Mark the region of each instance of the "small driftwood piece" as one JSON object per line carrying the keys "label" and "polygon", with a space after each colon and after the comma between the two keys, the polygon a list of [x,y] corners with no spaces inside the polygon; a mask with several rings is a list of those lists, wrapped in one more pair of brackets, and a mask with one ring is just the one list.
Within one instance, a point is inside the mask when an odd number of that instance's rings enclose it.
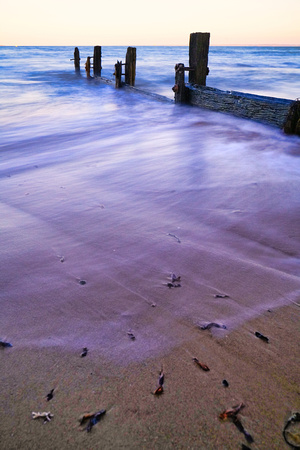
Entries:
{"label": "small driftwood piece", "polygon": [[50,422],[54,415],[49,412],[32,412],[32,419],[37,419],[42,418],[44,419],[44,423],[49,422]]}

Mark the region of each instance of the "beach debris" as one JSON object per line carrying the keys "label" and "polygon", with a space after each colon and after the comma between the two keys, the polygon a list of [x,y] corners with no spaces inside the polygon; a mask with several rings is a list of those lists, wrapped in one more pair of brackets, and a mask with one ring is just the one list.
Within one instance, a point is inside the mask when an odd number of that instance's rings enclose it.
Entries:
{"label": "beach debris", "polygon": [[227,409],[220,414],[219,417],[221,420],[225,420],[230,419],[237,416],[237,415],[245,406],[245,404],[244,403],[240,403],[239,405],[232,407],[234,408]]}
{"label": "beach debris", "polygon": [[156,307],[157,306],[155,302],[154,301],[151,305],[151,307]]}
{"label": "beach debris", "polygon": [[159,381],[158,379],[159,385],[160,386],[162,387],[164,383],[164,373],[162,368],[159,375]]}
{"label": "beach debris", "polygon": [[50,401],[53,397],[54,389],[51,389],[51,390],[46,396],[47,401]]}
{"label": "beach debris", "polygon": [[88,352],[88,348],[86,347],[84,347],[82,352],[80,356],[83,357],[85,357],[86,356]]}
{"label": "beach debris", "polygon": [[177,240],[178,243],[181,243],[181,241],[178,236],[174,235],[176,234],[169,233],[166,235],[173,237]]}
{"label": "beach debris", "polygon": [[173,272],[171,275],[171,279],[172,283],[176,282],[180,282],[181,280],[181,276],[176,276]]}
{"label": "beach debris", "polygon": [[166,284],[169,289],[174,288],[181,287],[180,280],[181,282],[181,276],[178,276],[173,273],[172,272],[170,276],[171,282],[166,283]]}
{"label": "beach debris", "polygon": [[37,419],[42,418],[44,419],[44,423],[50,422],[54,415],[49,412],[32,412],[32,419]]}
{"label": "beach debris", "polygon": [[153,395],[156,395],[157,396],[162,394],[163,392],[163,386],[159,386],[153,393]]}
{"label": "beach debris", "polygon": [[93,427],[93,426],[97,424],[105,414],[106,412],[105,408],[100,410],[94,413],[88,413],[83,415],[80,420],[80,425],[84,425],[88,420],[88,426],[87,424],[86,431],[90,433]]}
{"label": "beach debris", "polygon": [[214,297],[217,298],[228,298],[230,297],[226,294],[215,294]]}
{"label": "beach debris", "polygon": [[5,348],[12,347],[12,344],[4,340],[0,339],[0,346],[1,348]]}
{"label": "beach debris", "polygon": [[215,322],[211,322],[205,325],[200,326],[200,329],[204,330],[211,329],[213,327],[224,329],[228,329],[227,328],[224,324],[220,324]]}
{"label": "beach debris", "polygon": [[197,365],[198,366],[203,370],[205,371],[209,371],[210,370],[208,366],[202,363],[195,357],[192,358],[193,360]]}
{"label": "beach debris", "polygon": [[175,283],[169,282],[166,284],[169,289],[174,288],[181,287],[181,284],[179,283]]}
{"label": "beach debris", "polygon": [[290,416],[285,425],[283,431],[283,436],[286,443],[290,446],[295,449],[300,448],[300,434],[299,430],[300,414],[298,411]]}
{"label": "beach debris", "polygon": [[136,339],[134,334],[133,334],[131,330],[130,329],[127,333],[127,334],[131,340],[135,340]]}
{"label": "beach debris", "polygon": [[81,280],[80,278],[79,283],[81,285],[85,285],[87,282],[85,280]]}
{"label": "beach debris", "polygon": [[232,408],[226,410],[222,412],[219,416],[219,417],[222,421],[227,420],[231,420],[233,424],[237,427],[240,432],[243,433],[248,443],[250,443],[254,442],[254,441],[251,435],[246,431],[241,422],[237,416],[240,411],[245,407],[245,403],[240,403],[240,404]]}
{"label": "beach debris", "polygon": [[162,368],[159,374],[159,377],[158,382],[159,386],[157,388],[153,393],[153,395],[161,395],[164,391],[163,387],[164,381],[164,375],[163,368]]}
{"label": "beach debris", "polygon": [[255,336],[268,343],[269,342],[269,338],[260,333],[261,332],[256,331],[255,334]]}
{"label": "beach debris", "polygon": [[63,256],[57,255],[57,256],[59,259],[62,264],[65,260],[65,257]]}
{"label": "beach debris", "polygon": [[227,380],[225,378],[222,382],[223,386],[227,388],[228,386],[229,388],[229,384]]}

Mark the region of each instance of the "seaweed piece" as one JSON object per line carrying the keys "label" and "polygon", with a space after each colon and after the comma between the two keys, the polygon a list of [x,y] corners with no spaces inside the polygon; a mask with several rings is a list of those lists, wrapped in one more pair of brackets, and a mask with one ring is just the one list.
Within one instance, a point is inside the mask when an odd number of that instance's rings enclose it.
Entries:
{"label": "seaweed piece", "polygon": [[54,389],[51,389],[51,390],[46,396],[47,401],[50,401],[53,397],[53,395]]}
{"label": "seaweed piece", "polygon": [[206,325],[203,325],[199,327],[203,330],[210,329],[213,327],[224,329],[228,329],[227,328],[224,324],[214,323],[216,322],[211,322]]}
{"label": "seaweed piece", "polygon": [[162,369],[159,376],[159,381],[158,379],[159,386],[160,386],[162,387],[164,383],[164,374],[163,369]]}
{"label": "seaweed piece", "polygon": [[135,340],[136,339],[134,334],[130,331],[128,331],[127,334],[131,340]]}
{"label": "seaweed piece", "polygon": [[153,393],[153,395],[158,395],[156,396],[163,394],[163,386],[159,386]]}
{"label": "seaweed piece", "polygon": [[85,357],[86,356],[88,352],[88,348],[86,347],[84,347],[82,353],[81,352],[81,357]]}
{"label": "seaweed piece", "polygon": [[261,332],[256,331],[255,334],[255,336],[268,343],[269,342],[269,338],[260,333]]}
{"label": "seaweed piece", "polygon": [[169,282],[166,284],[169,289],[174,288],[181,287],[181,284],[179,283],[173,283]]}
{"label": "seaweed piece", "polygon": [[161,368],[161,370],[159,374],[158,384],[159,384],[158,388],[153,392],[153,395],[161,395],[164,391],[163,387],[164,381],[164,375],[163,368]]}
{"label": "seaweed piece", "polygon": [[230,297],[226,294],[215,294],[214,297],[217,298],[228,298]]}
{"label": "seaweed piece", "polygon": [[283,430],[283,436],[286,443],[290,446],[295,449],[300,448],[300,433],[296,432],[292,432],[288,429],[292,424],[293,426],[296,422],[300,422],[300,413],[296,412],[290,417],[289,418],[286,423]]}
{"label": "seaweed piece", "polygon": [[240,403],[240,404],[232,408],[226,410],[222,412],[219,416],[219,418],[222,420],[226,420],[235,417],[240,411],[242,409],[246,406],[245,405],[244,403]]}
{"label": "seaweed piece", "polygon": [[210,370],[208,366],[202,363],[195,357],[193,358],[192,358],[195,363],[203,370],[205,371],[209,371]]}
{"label": "seaweed piece", "polygon": [[178,236],[174,235],[176,234],[168,233],[168,236],[174,237],[177,241],[179,243],[181,243],[181,241]]}
{"label": "seaweed piece", "polygon": [[220,420],[225,420],[230,419],[238,429],[239,431],[243,433],[248,443],[250,443],[254,442],[254,440],[250,434],[246,431],[241,422],[238,418],[237,415],[241,410],[241,409],[245,407],[244,403],[240,403],[240,404],[232,408],[226,410],[219,415]]}
{"label": "seaweed piece", "polygon": [[0,340],[0,347],[5,348],[12,347],[12,344],[6,341],[2,340]]}
{"label": "seaweed piece", "polygon": [[101,410],[93,414],[92,417],[90,417],[88,425],[86,429],[87,432],[91,432],[93,426],[97,424],[101,419],[106,412],[106,410],[104,409]]}
{"label": "seaweed piece", "polygon": [[171,275],[171,279],[172,283],[176,282],[180,282],[181,280],[181,276],[176,276],[173,272]]}

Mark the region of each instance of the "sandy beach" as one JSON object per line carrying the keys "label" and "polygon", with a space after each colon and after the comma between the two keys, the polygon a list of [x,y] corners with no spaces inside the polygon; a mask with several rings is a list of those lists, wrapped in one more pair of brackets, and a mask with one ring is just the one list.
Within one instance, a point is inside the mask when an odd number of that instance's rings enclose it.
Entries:
{"label": "sandy beach", "polygon": [[[297,337],[299,330],[299,318],[297,305],[264,313],[259,319],[247,322],[233,332],[219,339],[208,330],[191,329],[182,344],[166,351],[158,346],[158,355],[141,361],[124,364],[109,359],[96,350],[89,351],[86,357],[81,357],[80,341],[73,352],[65,348],[9,348],[1,350],[1,448],[11,449],[68,448],[128,448],[133,449],[170,448],[241,449],[243,444],[255,449],[278,449],[289,448],[283,439],[282,432],[285,423],[292,413],[299,410],[299,344]],[[219,418],[220,413],[242,402],[246,405],[238,417],[255,442],[250,444],[232,422],[222,422]],[[79,419],[84,413],[94,412],[106,408],[106,416],[87,433],[84,426],[80,426]],[[31,420],[32,411],[50,411],[54,416],[50,422],[44,424],[43,419]],[[152,395],[158,386],[158,378],[162,366],[165,374],[163,395],[158,396]],[[124,347],[140,347],[138,332],[134,341],[127,338],[125,327],[124,332]],[[210,371],[203,371],[192,361],[195,356],[209,367]],[[258,330],[269,337],[269,343],[260,340],[253,333]],[[54,398],[48,402],[45,395],[54,388]],[[230,386],[224,387],[222,382],[225,378]]]}
{"label": "sandy beach", "polygon": [[[288,447],[281,435],[287,419],[299,409],[299,314],[300,292],[299,263],[300,246],[299,223],[299,138],[284,136],[281,131],[227,116],[155,103],[124,92],[117,95],[111,88],[101,86],[97,94],[105,99],[95,105],[99,110],[74,111],[58,96],[64,111],[42,101],[31,117],[20,114],[20,125],[13,125],[17,118],[12,112],[1,150],[0,183],[1,200],[0,269],[1,292],[0,338],[13,346],[0,349],[1,372],[0,379],[0,447],[4,450],[17,449],[227,449],[282,450]],[[78,422],[81,416],[105,409],[105,413],[89,432]],[[234,416],[238,421],[220,419],[220,413],[242,404],[241,410]],[[54,416],[50,422],[32,418],[32,412],[49,412]],[[155,396],[161,370],[164,374],[163,393]],[[209,367],[205,372],[192,358]],[[46,396],[52,389],[54,397],[47,402]],[[255,336],[256,331],[269,340]]]}

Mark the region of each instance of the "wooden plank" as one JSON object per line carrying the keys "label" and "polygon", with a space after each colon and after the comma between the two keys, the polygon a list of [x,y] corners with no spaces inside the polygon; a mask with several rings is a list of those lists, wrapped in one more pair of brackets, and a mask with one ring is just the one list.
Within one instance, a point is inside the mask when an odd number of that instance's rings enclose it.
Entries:
{"label": "wooden plank", "polygon": [[126,55],[125,66],[125,83],[131,85],[129,86],[134,86],[135,84],[136,70],[136,48],[132,47],[128,47]]}
{"label": "wooden plank", "polygon": [[189,73],[189,83],[194,84],[201,86],[206,86],[206,78],[209,72],[208,65],[208,57],[209,47],[210,33],[202,33],[198,32],[190,34],[189,51],[189,65],[192,70]]}
{"label": "wooden plank", "polygon": [[[232,91],[224,91],[210,87],[202,86],[195,87],[191,85],[186,85],[189,92],[189,98],[190,104],[215,111],[227,113],[243,118],[251,119],[283,129],[287,132],[291,133],[295,133],[299,118],[300,110],[299,101],[255,95]],[[286,126],[289,116],[291,124],[289,128]]]}

